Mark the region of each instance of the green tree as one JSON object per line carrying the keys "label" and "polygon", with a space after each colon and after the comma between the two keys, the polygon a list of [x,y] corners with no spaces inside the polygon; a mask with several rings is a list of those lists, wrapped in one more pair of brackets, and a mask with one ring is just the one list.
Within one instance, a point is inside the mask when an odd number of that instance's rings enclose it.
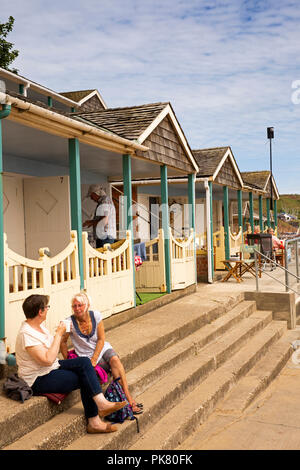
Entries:
{"label": "green tree", "polygon": [[6,40],[7,35],[12,31],[14,22],[14,17],[10,16],[7,23],[0,24],[0,67],[1,67],[14,73],[18,73],[18,70],[14,68],[12,69],[9,68],[10,64],[18,57],[19,51],[13,49],[14,45]]}

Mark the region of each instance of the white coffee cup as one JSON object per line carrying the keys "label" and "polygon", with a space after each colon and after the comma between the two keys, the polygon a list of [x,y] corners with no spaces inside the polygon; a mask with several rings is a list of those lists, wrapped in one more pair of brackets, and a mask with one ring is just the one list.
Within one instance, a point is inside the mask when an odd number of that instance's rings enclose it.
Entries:
{"label": "white coffee cup", "polygon": [[67,319],[63,319],[65,320],[61,320],[65,323],[66,327],[66,332],[70,332],[71,322],[71,320]]}

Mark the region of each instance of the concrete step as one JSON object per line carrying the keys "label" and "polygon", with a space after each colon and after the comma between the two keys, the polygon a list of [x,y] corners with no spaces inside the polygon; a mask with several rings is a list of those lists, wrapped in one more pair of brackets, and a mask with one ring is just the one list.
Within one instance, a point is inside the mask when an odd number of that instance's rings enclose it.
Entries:
{"label": "concrete step", "polygon": [[210,323],[230,310],[243,300],[240,294],[233,294],[225,299],[221,296],[212,300],[203,298],[199,292],[194,294],[180,299],[142,316],[127,324],[120,325],[119,327],[109,331],[106,335],[106,339],[115,347],[120,357],[127,372],[136,367],[167,347],[186,337],[205,325]]}
{"label": "concrete step", "polygon": [[68,396],[59,406],[49,400],[45,397],[32,397],[23,403],[7,398],[4,394],[2,387],[3,380],[1,381],[0,390],[0,449],[15,441],[51,419],[58,414],[62,413],[71,407],[80,400],[80,392],[76,390],[70,394]]}
{"label": "concrete step", "polygon": [[287,362],[293,352],[293,349],[290,343],[285,336],[272,345],[266,354],[250,371],[239,383],[232,391],[226,399],[216,410],[217,412],[229,414],[240,414],[254,401],[261,392],[265,390],[268,386],[280,372]]}
{"label": "concrete step", "polygon": [[219,403],[207,421],[196,427],[195,431],[184,440],[177,448],[177,450],[198,449],[205,449],[205,442],[207,442],[224,431],[224,428],[228,428],[241,418],[242,413],[258,398],[259,399],[260,395],[276,377],[287,363],[293,352],[290,342],[295,338],[291,338],[291,331],[288,330],[278,341],[271,346],[266,354],[250,371],[246,376],[241,379],[224,400]]}
{"label": "concrete step", "polygon": [[[174,367],[158,381],[137,397],[139,401],[144,403],[144,413],[139,416],[140,428],[142,434],[148,427],[153,425],[166,411],[172,407],[202,381],[203,381],[242,346],[242,343],[249,340],[260,329],[264,328],[271,320],[270,312],[254,312],[251,317],[243,319],[239,324],[235,326],[228,332],[222,335],[222,341],[218,338],[209,344],[196,355],[190,357],[184,361],[178,366]],[[120,426],[119,432],[109,435],[101,436],[101,440],[98,436],[85,435],[68,446],[67,450],[94,449],[127,449],[129,445],[135,441],[139,435],[136,432],[136,427],[134,422],[127,421]],[[273,331],[271,337],[275,336]]]}
{"label": "concrete step", "polygon": [[262,357],[271,345],[281,337],[286,328],[286,324],[281,324],[284,322],[273,322],[257,334],[228,361],[227,361],[198,386],[188,394],[174,407],[166,414],[139,439],[130,447],[130,450],[139,450],[154,449],[158,450],[175,449],[195,430],[197,426],[204,422],[213,411],[220,400],[224,398],[241,377],[246,374],[256,361]]}
{"label": "concrete step", "polygon": [[[151,378],[156,375],[156,382],[164,371],[169,371],[172,366],[177,367],[177,357],[182,361],[190,356],[194,357],[200,346],[207,343],[218,336],[244,318],[247,318],[253,311],[256,304],[250,301],[245,301],[235,307],[229,312],[216,320],[211,324],[205,326],[198,331],[162,352],[156,355],[146,363],[142,364],[127,374],[129,384],[135,392],[142,386],[143,390],[147,389],[147,384],[151,383]],[[34,448],[43,449],[54,449],[61,445],[61,434],[65,433],[65,445],[79,434],[72,431],[77,425],[81,429],[78,431],[85,435],[83,411],[82,405],[78,404],[72,408],[64,411],[65,421],[63,425],[60,416],[56,417],[28,434],[11,445],[9,449],[27,449],[27,446],[36,443]],[[270,312],[264,312],[262,315],[258,314],[259,318],[254,318],[244,326],[244,335],[249,331],[255,331],[259,324],[263,326],[266,322],[271,320]],[[203,370],[208,367],[215,367],[211,358],[208,362],[205,357],[201,366]],[[241,337],[238,332],[236,342]],[[138,396],[139,392],[134,394]],[[135,383],[139,384],[135,387]]]}
{"label": "concrete step", "polygon": [[128,383],[133,396],[139,395],[161,378],[161,376],[169,371],[173,367],[180,366],[181,362],[192,356],[197,355],[202,348],[215,339],[223,334],[243,319],[251,315],[254,311],[256,306],[255,302],[243,301],[231,310],[212,322],[204,326],[195,332],[174,345],[169,347],[147,360],[127,373],[127,377]]}
{"label": "concrete step", "polygon": [[[194,294],[174,301],[171,305],[166,305],[156,310],[138,317],[127,324],[116,325],[107,333],[107,338],[117,350],[127,371],[147,360],[151,361],[151,356],[200,328],[219,318],[236,306],[237,310],[232,314],[233,318],[237,314],[244,315],[252,313],[255,304],[252,300],[240,303],[243,298],[240,294],[229,296],[225,299],[221,297],[213,300],[206,300],[202,298],[201,306],[199,306],[199,294]],[[8,445],[44,423],[60,412],[64,412],[80,400],[80,395],[78,391],[71,393],[61,405],[57,406],[44,397],[34,397],[22,404],[6,398],[1,387],[0,396],[0,448]],[[150,379],[145,372],[142,382],[146,383]],[[129,377],[130,385],[134,387],[135,380]],[[221,319],[219,331],[221,331]]]}

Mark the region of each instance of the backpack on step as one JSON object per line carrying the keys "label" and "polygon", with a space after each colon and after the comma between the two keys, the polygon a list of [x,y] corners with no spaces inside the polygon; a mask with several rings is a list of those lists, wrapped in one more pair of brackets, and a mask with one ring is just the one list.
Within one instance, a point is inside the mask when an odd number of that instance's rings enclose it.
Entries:
{"label": "backpack on step", "polygon": [[[137,428],[137,432],[139,432],[139,426],[138,419],[133,413],[131,405],[129,403],[121,409],[106,416],[106,419],[114,423],[123,423],[127,419],[136,420]],[[107,388],[104,395],[107,400],[112,402],[116,402],[127,401],[126,396],[120,383],[119,384],[120,376],[118,378],[112,381]]]}

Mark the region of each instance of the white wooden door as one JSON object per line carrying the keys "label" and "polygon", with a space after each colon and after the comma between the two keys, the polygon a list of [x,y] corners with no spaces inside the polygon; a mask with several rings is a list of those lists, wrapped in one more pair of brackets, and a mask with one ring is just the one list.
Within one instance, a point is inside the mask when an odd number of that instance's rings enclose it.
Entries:
{"label": "white wooden door", "polygon": [[4,231],[7,236],[8,247],[20,255],[25,256],[25,246],[24,223],[24,209],[23,186],[23,176],[18,177],[13,175],[5,175],[3,179],[3,204],[4,226]]}
{"label": "white wooden door", "polygon": [[26,257],[33,259],[38,259],[39,255],[38,250],[42,247],[48,247],[52,257],[61,252],[69,243],[71,226],[70,217],[70,203],[69,180],[69,176],[62,176],[60,177],[24,178],[24,193],[25,225]]}

